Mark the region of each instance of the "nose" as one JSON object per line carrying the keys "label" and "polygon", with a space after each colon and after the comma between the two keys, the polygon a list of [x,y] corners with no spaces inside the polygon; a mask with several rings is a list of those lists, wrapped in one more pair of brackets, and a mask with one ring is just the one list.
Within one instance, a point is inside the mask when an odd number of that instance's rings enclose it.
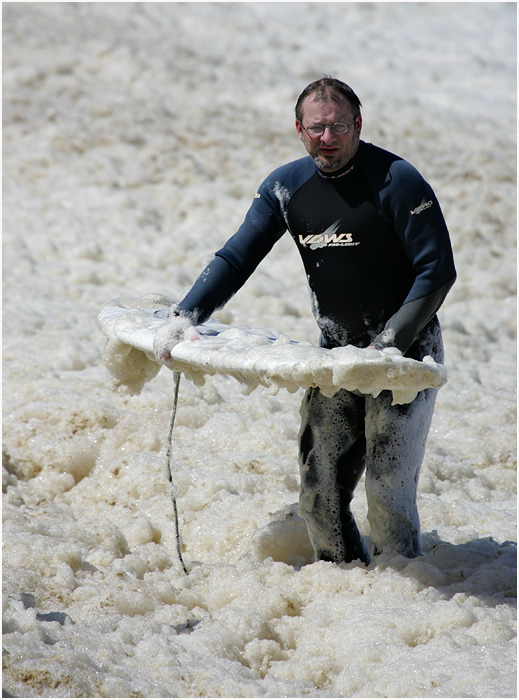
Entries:
{"label": "nose", "polygon": [[325,126],[324,129],[323,133],[321,136],[321,141],[326,142],[326,143],[333,142],[337,137],[330,126]]}

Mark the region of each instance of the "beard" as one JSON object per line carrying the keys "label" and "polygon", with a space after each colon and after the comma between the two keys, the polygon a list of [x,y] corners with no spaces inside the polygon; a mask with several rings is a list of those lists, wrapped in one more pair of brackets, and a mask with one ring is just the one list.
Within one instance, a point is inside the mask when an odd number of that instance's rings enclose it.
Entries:
{"label": "beard", "polygon": [[354,157],[358,149],[360,141],[360,132],[355,127],[353,136],[348,143],[342,142],[339,147],[339,151],[334,157],[327,157],[320,153],[321,144],[317,143],[310,143],[308,139],[304,141],[305,148],[317,167],[324,172],[331,172],[339,170],[346,166],[350,160]]}
{"label": "beard", "polygon": [[344,156],[339,156],[332,160],[323,158],[319,156],[312,156],[313,161],[320,170],[327,171],[333,171],[338,170],[346,164]]}

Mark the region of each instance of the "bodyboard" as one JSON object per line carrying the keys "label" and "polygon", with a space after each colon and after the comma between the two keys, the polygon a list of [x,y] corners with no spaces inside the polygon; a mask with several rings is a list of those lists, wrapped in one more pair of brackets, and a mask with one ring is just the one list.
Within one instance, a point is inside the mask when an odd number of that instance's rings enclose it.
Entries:
{"label": "bodyboard", "polygon": [[[212,319],[196,327],[201,339],[179,343],[171,349],[172,362],[167,368],[181,373],[198,385],[202,385],[207,377],[218,373],[233,377],[242,384],[242,392],[248,394],[260,385],[274,393],[283,388],[294,394],[299,388],[319,387],[325,396],[331,396],[341,389],[377,396],[382,390],[392,391],[394,404],[410,403],[419,392],[427,388],[440,388],[447,380],[446,368],[429,357],[419,361],[404,357],[397,349],[375,350],[349,346],[330,349],[321,348],[305,342],[295,342],[285,335],[276,335],[267,329],[228,326]],[[103,360],[112,377],[114,385],[122,393],[139,393],[145,383],[153,378],[163,365],[156,360],[153,351],[153,341],[156,330],[167,320],[170,306],[175,301],[163,295],[150,294],[138,299],[113,299],[104,304],[98,316],[99,327],[107,338]]]}

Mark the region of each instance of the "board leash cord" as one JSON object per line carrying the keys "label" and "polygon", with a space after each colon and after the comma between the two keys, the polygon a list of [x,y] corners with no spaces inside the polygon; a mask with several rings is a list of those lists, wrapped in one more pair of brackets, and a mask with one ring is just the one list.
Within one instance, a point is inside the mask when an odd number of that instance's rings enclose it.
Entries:
{"label": "board leash cord", "polygon": [[167,460],[169,475],[170,491],[173,507],[176,535],[176,543],[178,556],[185,574],[188,575],[188,572],[183,560],[181,550],[181,541],[179,529],[178,514],[176,498],[176,491],[173,480],[172,465],[172,437],[178,402],[179,387],[181,372],[173,372],[174,394],[174,398],[168,436],[167,445]]}

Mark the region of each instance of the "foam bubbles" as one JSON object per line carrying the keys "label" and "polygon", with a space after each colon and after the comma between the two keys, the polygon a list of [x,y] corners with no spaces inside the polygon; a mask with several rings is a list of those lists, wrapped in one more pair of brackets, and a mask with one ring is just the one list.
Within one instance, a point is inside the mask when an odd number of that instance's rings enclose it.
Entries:
{"label": "foam bubbles", "polygon": [[[515,310],[516,92],[514,3],[302,3],[213,3],[8,3],[4,4],[3,108],[3,516],[4,688],[20,697],[516,697],[516,433]],[[235,379],[215,374],[200,387],[182,379],[173,442],[173,472],[186,577],[178,560],[164,445],[173,401],[172,377],[153,362],[138,370],[140,394],[123,396],[111,391],[102,358],[105,339],[95,320],[104,301],[158,293],[178,300],[200,272],[202,263],[238,228],[260,182],[277,166],[305,155],[293,126],[293,106],[301,88],[324,72],[338,75],[358,92],[364,105],[363,137],[412,161],[436,190],[451,231],[459,277],[440,312],[450,381],[440,390],[418,488],[423,555],[414,560],[382,554],[369,567],[315,562],[306,531],[298,515],[297,439],[302,390],[271,395],[261,386],[245,397]],[[290,236],[285,236],[217,319],[230,325],[270,329],[316,346],[319,340],[304,271]],[[353,499],[358,528],[370,546],[365,489],[362,480]]]}

